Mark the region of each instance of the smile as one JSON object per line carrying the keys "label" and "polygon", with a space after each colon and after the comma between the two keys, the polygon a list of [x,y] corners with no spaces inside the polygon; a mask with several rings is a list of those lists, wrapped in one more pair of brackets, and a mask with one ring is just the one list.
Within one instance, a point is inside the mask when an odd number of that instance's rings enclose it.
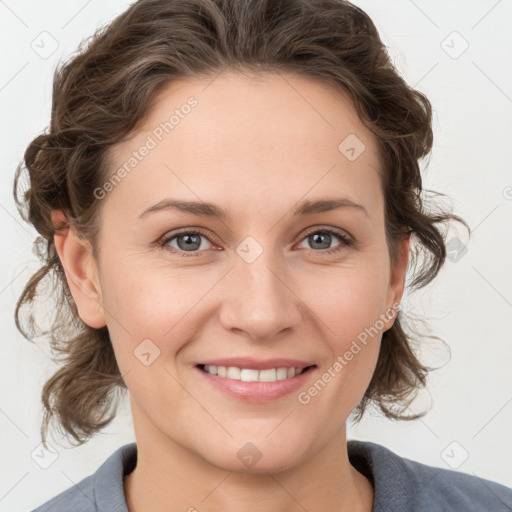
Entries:
{"label": "smile", "polygon": [[309,367],[300,368],[296,367],[282,367],[270,368],[261,370],[245,368],[241,368],[233,366],[199,365],[199,368],[208,373],[223,378],[247,382],[272,382],[290,379],[306,371]]}

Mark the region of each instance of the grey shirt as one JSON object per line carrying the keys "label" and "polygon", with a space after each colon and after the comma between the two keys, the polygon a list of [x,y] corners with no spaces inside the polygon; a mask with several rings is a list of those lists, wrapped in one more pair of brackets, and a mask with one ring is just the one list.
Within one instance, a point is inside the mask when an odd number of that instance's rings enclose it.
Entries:
{"label": "grey shirt", "polygon": [[[512,488],[482,478],[457,471],[434,467],[401,457],[383,446],[370,442],[352,440],[347,442],[350,463],[373,483],[375,491],[373,512],[508,512],[512,511]],[[137,456],[136,443],[130,443],[119,448],[92,474],[31,512],[129,512],[125,500],[123,485],[123,477],[135,468]]]}

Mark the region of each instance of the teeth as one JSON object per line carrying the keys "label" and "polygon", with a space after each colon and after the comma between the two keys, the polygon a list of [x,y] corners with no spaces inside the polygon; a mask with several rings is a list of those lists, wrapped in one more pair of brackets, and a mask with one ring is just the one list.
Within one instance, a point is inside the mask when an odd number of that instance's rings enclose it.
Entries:
{"label": "teeth", "polygon": [[[276,376],[277,380],[284,380],[288,377],[288,373],[287,368],[282,367],[277,369]],[[293,373],[294,374],[289,376],[294,376],[295,370],[294,372],[294,368],[290,368],[291,372],[290,371],[291,375]]]}
{"label": "teeth", "polygon": [[228,367],[227,369],[226,376],[227,378],[235,380],[240,380],[241,378],[241,371],[239,368],[235,367]]}
{"label": "teeth", "polygon": [[273,382],[277,380],[277,370],[275,369],[267,369],[265,370],[260,370],[258,373],[256,370],[257,377],[256,381],[257,380],[264,382]]}
{"label": "teeth", "polygon": [[217,375],[221,377],[248,382],[274,382],[277,380],[284,380],[288,378],[292,378],[298,374],[302,373],[303,369],[293,367],[289,368],[283,367],[261,370],[250,369],[234,367],[230,367],[211,365],[204,365],[204,370],[213,375]]}

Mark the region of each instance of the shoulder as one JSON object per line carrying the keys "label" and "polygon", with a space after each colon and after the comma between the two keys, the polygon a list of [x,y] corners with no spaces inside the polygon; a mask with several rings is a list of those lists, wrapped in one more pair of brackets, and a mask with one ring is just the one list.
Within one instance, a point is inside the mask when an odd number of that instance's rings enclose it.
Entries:
{"label": "shoulder", "polygon": [[474,475],[452,470],[430,466],[404,458],[402,462],[412,484],[417,491],[418,505],[430,502],[436,504],[437,510],[441,505],[450,510],[471,511],[475,510],[512,511],[512,489],[504,485]]}
{"label": "shoulder", "polygon": [[94,475],[90,475],[78,483],[67,489],[38,507],[31,512],[55,512],[63,510],[71,512],[95,512],[97,509],[95,505],[94,490]]}
{"label": "shoulder", "polygon": [[352,465],[372,480],[375,488],[375,498],[374,511],[379,512],[384,510],[433,512],[457,510],[459,512],[470,512],[483,510],[497,512],[512,512],[512,488],[477,476],[457,471],[431,466],[399,456],[389,449],[375,443],[359,441],[349,441],[349,457]]}
{"label": "shoulder", "polygon": [[119,448],[107,458],[94,474],[88,476],[35,509],[32,512],[88,512],[128,512],[124,495],[123,480],[124,474],[129,473],[136,463],[136,443],[130,443]]}

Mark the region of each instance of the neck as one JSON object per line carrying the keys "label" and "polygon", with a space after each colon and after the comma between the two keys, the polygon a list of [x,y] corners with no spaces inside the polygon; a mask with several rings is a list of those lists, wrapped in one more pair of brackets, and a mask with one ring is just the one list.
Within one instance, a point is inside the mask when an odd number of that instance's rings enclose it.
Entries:
{"label": "neck", "polygon": [[306,460],[286,470],[277,472],[262,471],[258,473],[229,471],[215,465],[177,443],[157,429],[141,412],[133,413],[137,445],[137,465],[133,472],[125,477],[125,496],[130,512],[151,512],[171,510],[197,511],[252,512],[262,509],[271,512],[331,512],[372,512],[374,491],[368,479],[351,466],[348,457],[345,424],[336,434],[327,445]]}

